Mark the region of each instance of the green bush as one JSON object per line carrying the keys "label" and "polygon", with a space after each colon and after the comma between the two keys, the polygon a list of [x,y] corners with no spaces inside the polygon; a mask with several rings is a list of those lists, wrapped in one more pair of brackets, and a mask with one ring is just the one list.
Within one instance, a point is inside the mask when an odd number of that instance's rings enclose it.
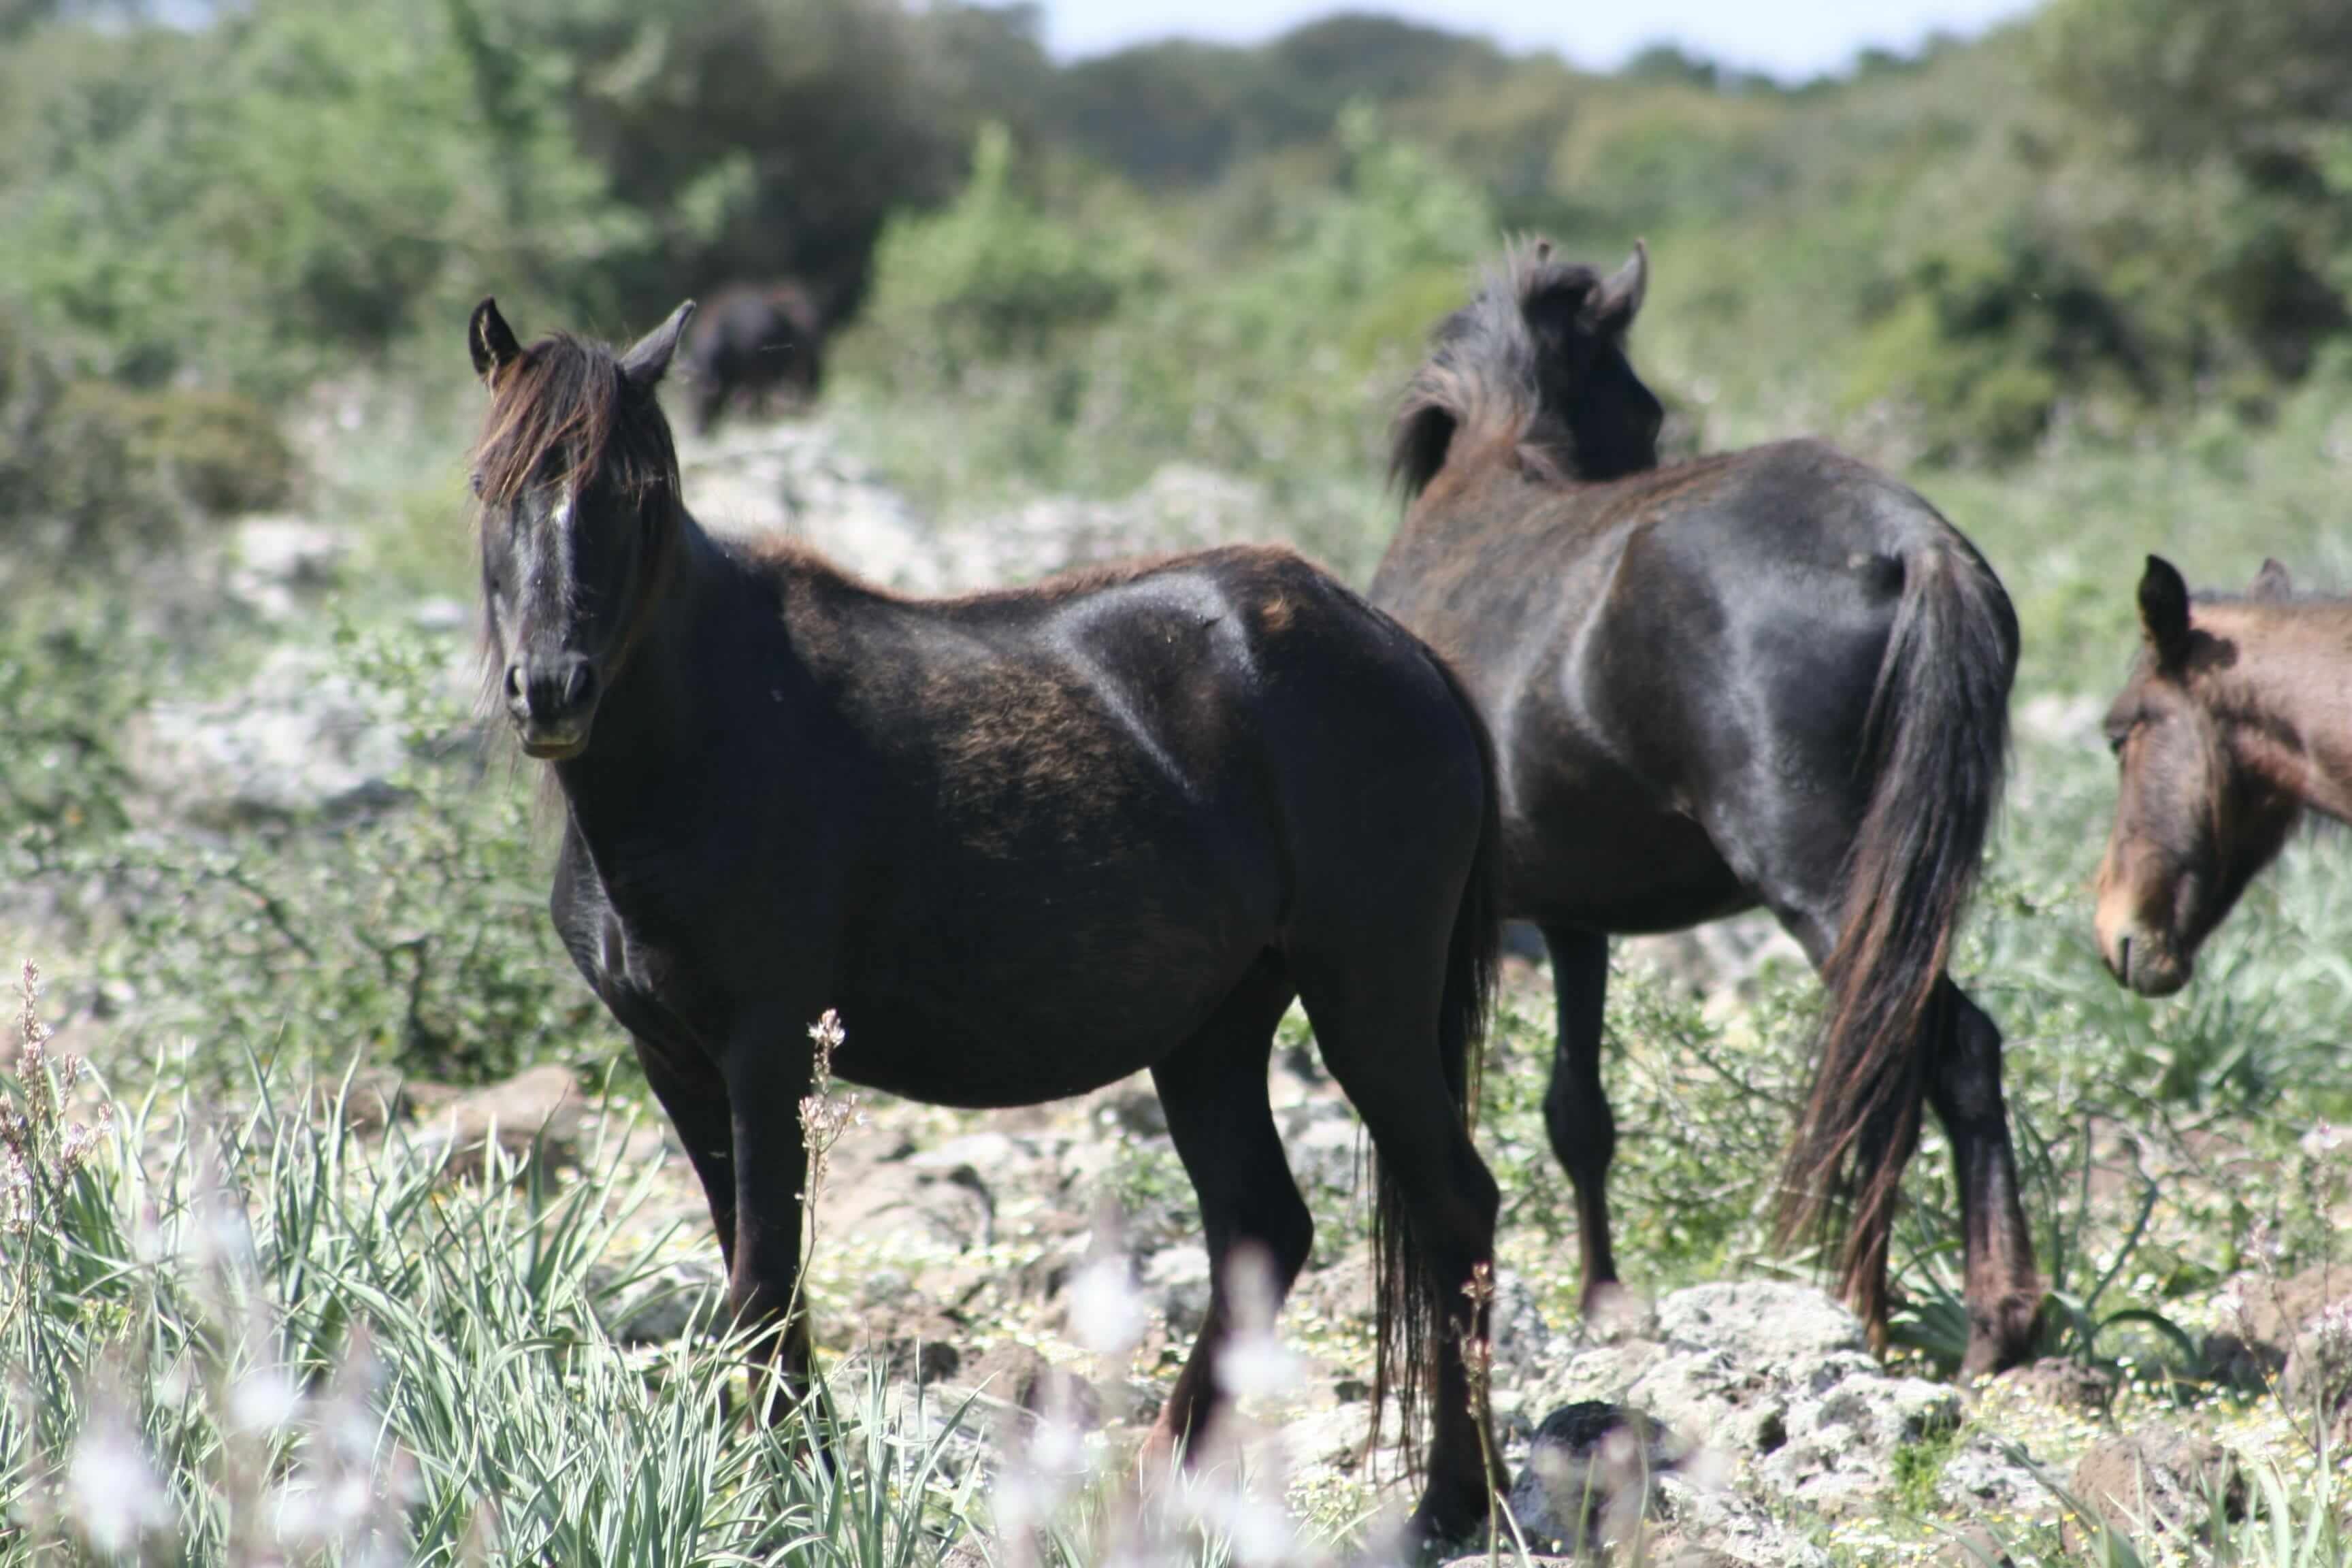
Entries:
{"label": "green bush", "polygon": [[875,337],[888,342],[891,359],[952,386],[977,362],[1044,355],[1067,332],[1108,317],[1151,278],[1148,259],[1128,232],[1103,223],[1087,228],[1045,210],[1015,183],[1013,140],[1002,125],[983,126],[974,146],[970,182],[953,204],[934,216],[899,217],[885,230],[877,253],[877,289],[871,314]]}
{"label": "green bush", "polygon": [[271,413],[252,400],[225,390],[170,388],[148,391],[92,379],[66,382],[28,354],[10,357],[0,341],[0,424],[8,433],[9,456],[0,459],[0,517],[11,520],[25,548],[51,552],[77,563],[125,563],[182,540],[191,523],[282,505],[297,492],[298,465]]}
{"label": "green bush", "polygon": [[361,1055],[438,1079],[490,1079],[541,1059],[613,1058],[624,1042],[563,952],[547,913],[548,858],[525,782],[482,753],[464,706],[448,693],[446,643],[405,631],[353,636],[344,667],[406,731],[411,761],[394,780],[402,801],[341,825],[291,823],[223,837],[167,825],[136,829],[120,752],[128,710],[155,694],[131,679],[147,645],[127,632],[93,626],[88,634],[22,633],[12,658],[0,658],[0,713],[10,716],[21,750],[0,762],[0,805],[12,833],[0,846],[0,873],[21,890],[52,894],[58,919],[79,932],[83,983],[108,997],[126,1079],[157,1070],[167,1046],[198,1078],[226,1083],[250,1060],[340,1064]]}

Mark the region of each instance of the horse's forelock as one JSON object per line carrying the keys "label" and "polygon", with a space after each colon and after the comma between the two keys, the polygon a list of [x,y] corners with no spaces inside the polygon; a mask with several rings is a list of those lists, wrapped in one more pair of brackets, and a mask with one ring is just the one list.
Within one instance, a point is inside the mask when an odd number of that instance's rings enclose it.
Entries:
{"label": "horse's forelock", "polygon": [[488,421],[473,457],[478,485],[486,506],[509,504],[536,480],[551,481],[578,495],[602,478],[634,500],[665,485],[675,495],[678,479],[675,448],[659,409],[649,395],[631,390],[616,356],[606,346],[559,333],[535,344],[497,379]]}

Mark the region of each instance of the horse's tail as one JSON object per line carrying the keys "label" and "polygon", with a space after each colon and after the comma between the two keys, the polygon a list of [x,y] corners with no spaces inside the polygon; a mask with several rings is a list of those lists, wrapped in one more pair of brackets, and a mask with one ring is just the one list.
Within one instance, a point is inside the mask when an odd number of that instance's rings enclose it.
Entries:
{"label": "horse's tail", "polygon": [[[1482,819],[1473,860],[1459,899],[1449,942],[1439,1022],[1438,1048],[1447,1089],[1466,1130],[1474,1125],[1484,1044],[1496,987],[1501,948],[1500,885],[1502,820],[1495,749],[1487,727],[1457,676],[1443,658],[1424,648],[1475,736],[1482,777]],[[1404,1188],[1391,1165],[1373,1157],[1376,1194],[1371,1235],[1377,1286],[1377,1340],[1370,1443],[1377,1444],[1385,1396],[1395,1392],[1407,1440],[1408,1468],[1418,1469],[1420,1409],[1434,1394],[1449,1327],[1466,1304],[1433,1276],[1427,1253],[1413,1236]]]}
{"label": "horse's tail", "polygon": [[2007,750],[2007,705],[2017,654],[2017,620],[2004,591],[1983,559],[1940,521],[1931,541],[1906,552],[1906,582],[1878,672],[1859,762],[1874,781],[1869,805],[1849,854],[1840,939],[1822,970],[1829,994],[1811,1088],[1786,1164],[1779,1229],[1782,1242],[1811,1236],[1841,1247],[1841,1293],[1877,1334],[1885,1329],[1888,1247],[1902,1172],[1916,1146],[1929,1068],[1927,1012],[1948,963],[1954,931],[1978,879],[1990,822],[2001,789]]}

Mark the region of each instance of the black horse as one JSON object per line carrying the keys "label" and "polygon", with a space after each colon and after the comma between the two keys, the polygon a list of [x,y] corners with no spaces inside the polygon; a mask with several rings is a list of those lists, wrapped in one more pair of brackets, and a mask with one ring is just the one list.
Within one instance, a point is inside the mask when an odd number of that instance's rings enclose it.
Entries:
{"label": "black horse", "polygon": [[834,1007],[848,1028],[841,1077],[932,1103],[1005,1107],[1080,1093],[1149,1067],[1199,1201],[1213,1263],[1213,1307],[1160,1424],[1168,1443],[1215,1418],[1212,1363],[1228,1325],[1226,1260],[1239,1243],[1261,1246],[1286,1289],[1307,1256],[1312,1226],[1276,1137],[1265,1085],[1272,1032],[1295,994],[1305,1000],[1324,1059],[1361,1115],[1379,1159],[1380,1384],[1435,1408],[1420,1530],[1442,1537],[1484,1521],[1494,1479],[1470,1405],[1459,1336],[1484,1329],[1464,1289],[1491,1251],[1497,1193],[1465,1126],[1497,942],[1491,882],[1500,828],[1484,726],[1441,662],[1400,626],[1287,552],[1234,548],[962,599],[916,603],[860,584],[799,547],[721,544],[684,509],[671,434],[655,396],[691,306],[623,354],[562,335],[523,348],[488,300],[470,321],[472,360],[493,395],[475,460],[490,668],[523,751],[551,763],[566,812],[552,911],[570,952],[634,1044],[705,1185],[739,1313],[768,1323],[788,1387],[806,1377],[806,1322],[794,1310],[805,1156],[797,1108],[812,1084],[811,1021]]}
{"label": "black horse", "polygon": [[1607,279],[1538,248],[1513,255],[1474,302],[1444,322],[1399,416],[1392,468],[1412,502],[1370,595],[1454,662],[1493,727],[1506,816],[1505,906],[1544,931],[1553,961],[1559,1030],[1546,1120],[1577,1191],[1588,1309],[1615,1285],[1604,1191],[1615,1131],[1599,1077],[1609,933],[1679,930],[1762,903],[1801,942],[1831,989],[1814,1081],[1785,1170],[1782,1237],[1832,1230],[1844,1213],[1842,1288],[1883,1343],[1888,1241],[1901,1173],[1915,1148],[1924,1095],[1954,1144],[1965,1226],[1969,1372],[2008,1365],[2029,1352],[2041,1294],[2021,1209],[2002,1097],[1998,1029],[1944,974],[1953,931],[1971,889],[2002,777],[2018,629],[2002,587],[1972,546],[1914,491],[1824,446],[1801,440],[1658,468],[1659,405],[1630,368],[1622,345],[1646,286],[1646,253]]}
{"label": "black horse", "polygon": [[798,405],[814,400],[821,384],[824,323],[820,309],[807,289],[789,280],[765,285],[736,284],[720,290],[699,314],[684,349],[685,363],[693,384],[697,431],[709,436],[730,404],[755,403],[782,391]]}

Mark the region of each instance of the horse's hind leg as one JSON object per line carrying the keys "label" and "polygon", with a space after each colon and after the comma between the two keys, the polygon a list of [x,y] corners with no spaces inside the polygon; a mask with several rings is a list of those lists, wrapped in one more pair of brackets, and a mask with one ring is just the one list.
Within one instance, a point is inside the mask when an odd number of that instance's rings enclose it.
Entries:
{"label": "horse's hind leg", "polygon": [[1965,1292],[1971,1327],[1962,1371],[1964,1376],[2002,1370],[2032,1355],[2042,1293],[2022,1209],[2001,1081],[2002,1040],[1997,1026],[1948,976],[1940,978],[1930,1008],[1929,1026],[1936,1033],[1929,1100],[1951,1142],[1965,1245]]}
{"label": "horse's hind leg", "polygon": [[1254,967],[1202,1028],[1151,1070],[1174,1143],[1196,1190],[1211,1265],[1212,1300],[1201,1333],[1154,1429],[1153,1450],[1205,1436],[1218,1401],[1214,1360],[1233,1326],[1234,1261],[1238,1249],[1253,1245],[1264,1254],[1276,1306],[1305,1264],[1313,1235],[1312,1219],[1295,1183],[1275,1127],[1267,1092],[1267,1065],[1274,1030],[1292,995],[1291,985],[1278,961],[1271,953]]}
{"label": "horse's hind leg", "polygon": [[1543,1109],[1552,1149],[1570,1176],[1575,1191],[1581,1258],[1582,1308],[1588,1318],[1602,1310],[1616,1291],[1618,1279],[1612,1248],[1606,1184],[1615,1142],[1614,1123],[1600,1077],[1609,952],[1606,933],[1549,924],[1543,928],[1551,960],[1558,1012],[1558,1031],[1553,1074]]}
{"label": "horse's hind leg", "polygon": [[[1473,1409],[1462,1344],[1465,1336],[1486,1337],[1486,1312],[1467,1296],[1477,1265],[1492,1265],[1499,1190],[1474,1146],[1439,1057],[1443,939],[1426,964],[1402,961],[1409,947],[1355,942],[1337,956],[1294,954],[1299,985],[1326,1064],[1362,1119],[1381,1165],[1382,1184],[1402,1195],[1434,1316],[1425,1328],[1438,1342],[1423,1349],[1438,1369],[1425,1488],[1410,1526],[1423,1540],[1456,1539],[1486,1523],[1494,1488],[1507,1482]],[[1412,1303],[1391,1300],[1385,1310],[1410,1312]]]}

